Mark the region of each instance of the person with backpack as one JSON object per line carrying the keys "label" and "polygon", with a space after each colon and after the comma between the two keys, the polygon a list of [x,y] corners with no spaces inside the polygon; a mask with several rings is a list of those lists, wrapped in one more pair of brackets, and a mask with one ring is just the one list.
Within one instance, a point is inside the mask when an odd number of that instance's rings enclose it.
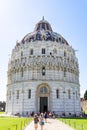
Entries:
{"label": "person with backpack", "polygon": [[37,130],[38,126],[39,119],[38,118],[37,114],[35,114],[34,117],[34,126],[35,130]]}
{"label": "person with backpack", "polygon": [[44,117],[43,113],[41,113],[39,123],[40,121],[41,130],[43,130],[44,122]]}

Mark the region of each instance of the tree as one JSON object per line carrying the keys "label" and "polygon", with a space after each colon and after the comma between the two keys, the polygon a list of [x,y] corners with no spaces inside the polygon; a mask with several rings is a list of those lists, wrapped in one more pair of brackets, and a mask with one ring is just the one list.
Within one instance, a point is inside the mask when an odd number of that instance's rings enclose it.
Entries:
{"label": "tree", "polygon": [[3,101],[0,101],[0,111],[5,111],[6,102],[5,101],[1,102]]}
{"label": "tree", "polygon": [[84,99],[87,100],[87,89],[84,94]]}

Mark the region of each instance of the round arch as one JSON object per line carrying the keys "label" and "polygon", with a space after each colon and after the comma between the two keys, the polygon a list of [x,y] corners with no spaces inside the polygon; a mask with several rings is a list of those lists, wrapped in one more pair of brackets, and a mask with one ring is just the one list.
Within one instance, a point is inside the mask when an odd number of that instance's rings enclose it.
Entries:
{"label": "round arch", "polygon": [[36,95],[36,111],[39,112],[45,112],[46,110],[46,112],[51,110],[51,91],[50,86],[46,83],[42,83],[37,86]]}

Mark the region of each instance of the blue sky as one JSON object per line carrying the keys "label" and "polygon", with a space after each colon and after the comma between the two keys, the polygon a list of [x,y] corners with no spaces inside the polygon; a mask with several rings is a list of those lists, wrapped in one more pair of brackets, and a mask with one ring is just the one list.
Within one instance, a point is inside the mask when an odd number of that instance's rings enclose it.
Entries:
{"label": "blue sky", "polygon": [[76,50],[76,55],[78,59],[79,63],[80,77],[81,97],[86,89],[87,90],[86,80],[87,68],[87,62],[86,58],[87,54],[87,8],[87,0],[0,0],[0,58],[1,56],[0,63],[0,102],[2,99],[2,101],[6,100],[6,96],[7,74],[7,70],[9,58],[10,58],[11,52],[15,45],[17,40],[19,41],[28,33],[33,31],[36,23],[44,17],[51,25],[53,30],[58,33],[60,33],[69,43]]}

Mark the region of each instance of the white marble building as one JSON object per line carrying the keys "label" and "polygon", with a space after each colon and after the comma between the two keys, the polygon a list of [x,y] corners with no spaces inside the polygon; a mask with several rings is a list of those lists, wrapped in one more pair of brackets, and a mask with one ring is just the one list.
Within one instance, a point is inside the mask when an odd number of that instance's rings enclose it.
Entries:
{"label": "white marble building", "polygon": [[8,71],[7,96],[6,109],[6,113],[12,113],[10,114],[20,113],[21,115],[25,115],[33,111],[36,112],[53,111],[59,115],[65,114],[66,115],[71,115],[75,114],[79,115],[81,111],[80,100],[80,91],[79,76],[79,72],[78,59],[76,58],[75,51],[69,44],[60,34],[53,32],[53,31],[50,24],[43,18],[42,20],[37,23],[33,32],[26,35],[20,42],[16,42],[16,44],[13,50],[12,51],[11,58],[8,64]]}

